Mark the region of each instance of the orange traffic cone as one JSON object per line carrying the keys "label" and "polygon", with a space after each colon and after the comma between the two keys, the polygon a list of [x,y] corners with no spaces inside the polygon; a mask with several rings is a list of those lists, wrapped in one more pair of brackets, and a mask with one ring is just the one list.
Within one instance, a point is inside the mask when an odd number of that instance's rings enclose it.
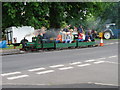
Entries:
{"label": "orange traffic cone", "polygon": [[103,40],[102,36],[101,39],[100,46],[104,46]]}

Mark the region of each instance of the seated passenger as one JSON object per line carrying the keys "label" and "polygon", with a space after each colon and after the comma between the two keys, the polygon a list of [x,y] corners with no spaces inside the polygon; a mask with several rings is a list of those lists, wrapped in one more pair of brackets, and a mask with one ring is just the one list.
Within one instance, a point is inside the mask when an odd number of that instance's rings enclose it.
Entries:
{"label": "seated passenger", "polygon": [[40,43],[42,43],[43,35],[42,33],[39,33],[38,36]]}
{"label": "seated passenger", "polygon": [[71,42],[74,41],[73,29],[68,30],[70,31],[71,41]]}
{"label": "seated passenger", "polygon": [[94,41],[94,39],[92,35],[92,30],[90,29],[88,29],[88,33],[90,41]]}
{"label": "seated passenger", "polygon": [[78,32],[80,33],[84,33],[84,31],[82,25],[80,25],[77,29]]}
{"label": "seated passenger", "polygon": [[65,43],[71,43],[70,36],[71,35],[67,35],[66,38]]}
{"label": "seated passenger", "polygon": [[67,33],[64,31],[62,31],[62,42],[65,42]]}
{"label": "seated passenger", "polygon": [[50,38],[48,33],[43,33],[43,35],[42,39],[43,37],[42,41],[45,43],[50,43]]}
{"label": "seated passenger", "polygon": [[85,41],[95,41],[91,34],[87,32],[85,37]]}
{"label": "seated passenger", "polygon": [[63,31],[68,32],[70,31],[66,28],[64,28]]}
{"label": "seated passenger", "polygon": [[95,41],[95,40],[91,34],[90,36],[89,36],[91,41]]}
{"label": "seated passenger", "polygon": [[78,41],[80,42],[84,41],[83,36],[83,34],[78,32]]}
{"label": "seated passenger", "polygon": [[48,33],[44,33],[43,35],[43,39],[48,39],[49,38],[47,34]]}
{"label": "seated passenger", "polygon": [[69,32],[68,31],[66,38],[65,43],[71,43],[73,40],[73,35]]}
{"label": "seated passenger", "polygon": [[87,33],[85,36],[85,40],[83,41],[89,41],[88,38],[89,40],[89,35]]}
{"label": "seated passenger", "polygon": [[58,34],[60,35],[57,35],[56,42],[57,43],[63,42],[62,41],[62,35]]}
{"label": "seated passenger", "polygon": [[62,30],[65,32],[69,32],[69,28],[68,30],[69,26],[67,26]]}

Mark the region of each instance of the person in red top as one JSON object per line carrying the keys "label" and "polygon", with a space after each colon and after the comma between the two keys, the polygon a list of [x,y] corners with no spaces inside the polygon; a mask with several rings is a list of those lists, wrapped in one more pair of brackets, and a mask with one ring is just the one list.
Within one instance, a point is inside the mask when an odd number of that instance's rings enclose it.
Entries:
{"label": "person in red top", "polygon": [[81,42],[79,41],[84,41],[83,38],[83,37],[82,33],[78,32],[78,41]]}

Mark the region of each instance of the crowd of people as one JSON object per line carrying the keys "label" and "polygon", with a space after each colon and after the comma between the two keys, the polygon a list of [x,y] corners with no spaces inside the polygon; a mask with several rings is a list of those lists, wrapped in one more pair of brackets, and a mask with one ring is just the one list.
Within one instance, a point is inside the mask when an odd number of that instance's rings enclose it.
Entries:
{"label": "crowd of people", "polygon": [[85,31],[83,28],[83,27],[81,24],[79,27],[75,27],[75,25],[72,29],[71,27],[73,26],[69,25],[67,26],[60,31],[56,39],[57,44],[58,43],[61,42],[70,43],[75,41],[76,40],[80,42],[94,41],[93,34],[92,35],[93,30],[89,29]]}
{"label": "crowd of people", "polygon": [[[76,40],[80,42],[83,42],[94,41],[93,35],[92,34],[93,30],[89,29],[88,30],[84,30],[82,25],[77,26],[79,27],[68,25],[67,26],[60,30],[59,31],[57,36],[54,40],[57,42],[55,43],[61,43],[59,42],[66,43],[71,43],[75,41]],[[38,36],[42,37],[40,38],[43,39],[48,39],[48,37],[46,33],[46,28],[44,27],[42,27],[40,32]]]}

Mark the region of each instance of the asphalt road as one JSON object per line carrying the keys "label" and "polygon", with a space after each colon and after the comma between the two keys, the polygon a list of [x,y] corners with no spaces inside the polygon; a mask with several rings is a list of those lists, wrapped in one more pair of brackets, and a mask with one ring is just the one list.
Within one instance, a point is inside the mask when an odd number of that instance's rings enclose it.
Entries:
{"label": "asphalt road", "polygon": [[118,85],[118,41],[116,40],[107,40],[109,41],[104,41],[105,45],[104,47],[81,48],[79,49],[62,50],[58,51],[38,52],[22,54],[3,56],[2,59],[2,75],[1,73],[3,87],[15,87],[19,88],[22,87],[26,87],[33,88],[31,87],[44,88],[48,87],[53,88],[55,87],[60,88],[67,87],[74,88],[72,87],[85,88],[91,88],[95,87],[99,88],[104,87],[117,87]]}

